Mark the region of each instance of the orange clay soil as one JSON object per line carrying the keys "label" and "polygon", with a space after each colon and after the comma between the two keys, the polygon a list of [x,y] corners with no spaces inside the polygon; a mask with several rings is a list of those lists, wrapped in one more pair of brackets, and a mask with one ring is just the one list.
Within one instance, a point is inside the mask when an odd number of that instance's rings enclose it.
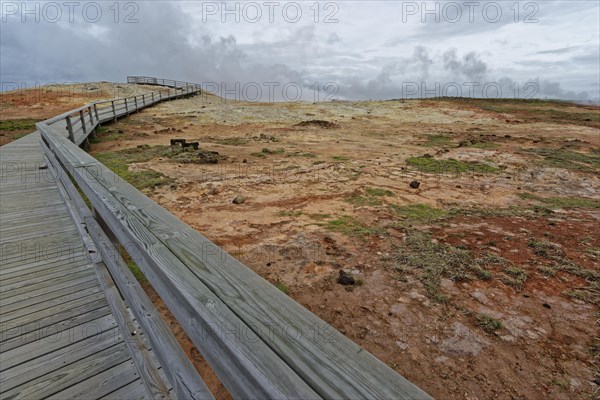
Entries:
{"label": "orange clay soil", "polygon": [[[151,198],[241,260],[245,264],[437,399],[588,399],[598,395],[600,345],[598,340],[600,252],[599,223],[600,109],[563,103],[534,101],[433,100],[275,104],[234,102],[203,94],[194,98],[164,103],[103,128],[89,152],[99,157],[122,156],[132,173],[154,171],[168,177],[162,185],[143,189]],[[229,397],[148,283],[144,285],[218,399]],[[173,137],[201,143],[199,152],[190,151],[187,158],[172,158],[167,151],[140,162],[127,162],[126,148],[141,152],[166,149]],[[200,164],[201,151],[215,151],[225,158],[216,164]],[[340,269],[351,273],[357,284],[345,287],[336,282]],[[15,105],[11,116],[40,118],[40,114],[26,112],[33,107]],[[466,276],[455,271],[477,259],[479,266]],[[408,186],[414,180],[421,182],[418,188]],[[242,195],[241,205],[231,202]],[[316,120],[334,123],[304,123]]]}

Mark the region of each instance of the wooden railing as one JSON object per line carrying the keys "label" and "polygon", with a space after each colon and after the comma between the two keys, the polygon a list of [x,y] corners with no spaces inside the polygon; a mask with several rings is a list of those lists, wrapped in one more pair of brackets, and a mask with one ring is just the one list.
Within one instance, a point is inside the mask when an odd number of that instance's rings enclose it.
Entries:
{"label": "wooden railing", "polygon": [[[136,301],[129,292],[136,286],[125,272],[121,258],[113,256],[118,245],[125,248],[234,398],[274,399],[431,399],[427,394],[313,314],[203,236],[120,178],[50,125],[43,122],[36,124],[42,136],[48,161],[68,185],[72,179],[89,200],[92,209],[82,218],[100,250],[101,255],[114,261],[106,261],[113,279],[139,320],[144,321],[150,331],[156,320],[146,318],[143,308],[130,303]],[[173,361],[165,360],[164,369],[174,368]],[[71,188],[72,197],[77,195],[77,190]],[[182,375],[171,373],[176,378]]]}
{"label": "wooden railing", "polygon": [[161,79],[152,77],[140,76],[127,76],[127,83],[140,84],[157,85],[175,88],[200,91],[200,85],[187,82],[183,81],[178,81],[166,79]]}
{"label": "wooden railing", "polygon": [[96,128],[99,124],[111,121],[115,121],[119,118],[160,102],[190,96],[200,93],[201,89],[199,85],[186,82],[145,77],[128,77],[128,82],[148,84],[167,87],[167,91],[155,91],[140,95],[109,100],[97,101],[41,122],[53,126],[56,130],[65,132],[70,141],[79,145],[85,142],[89,136],[93,136]]}

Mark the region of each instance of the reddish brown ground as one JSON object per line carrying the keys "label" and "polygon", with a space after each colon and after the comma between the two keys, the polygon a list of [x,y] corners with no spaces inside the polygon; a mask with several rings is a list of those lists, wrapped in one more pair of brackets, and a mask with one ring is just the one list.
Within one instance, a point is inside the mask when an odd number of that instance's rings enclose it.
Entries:
{"label": "reddish brown ground", "polygon": [[[532,242],[550,242],[563,260],[578,264],[579,269],[599,272],[599,209],[597,201],[600,189],[597,160],[582,164],[550,164],[537,150],[564,150],[592,157],[600,151],[599,109],[555,103],[527,103],[430,100],[426,101],[295,104],[252,104],[223,101],[210,95],[160,104],[109,127],[90,150],[95,155],[143,145],[168,145],[172,137],[198,141],[202,149],[220,152],[227,159],[215,165],[185,164],[161,157],[128,166],[131,171],[157,171],[173,179],[169,184],[146,190],[149,196],[234,255],[267,280],[288,290],[289,295],[432,395],[441,399],[588,399],[598,395],[598,350],[591,350],[598,333],[598,294],[589,288],[598,281],[565,271],[546,272],[555,262],[535,252]],[[506,266],[487,266],[492,279],[454,280],[442,274],[439,291],[449,299],[441,305],[429,297],[421,279],[423,271],[397,261],[406,240],[417,232],[429,232],[434,240],[469,250],[475,258],[490,253],[503,257],[527,275],[521,289],[505,283]],[[428,153],[435,158],[483,162],[501,169],[499,174],[424,174],[407,165],[406,159]],[[218,399],[228,395],[149,286],[145,286]],[[408,218],[393,207],[422,204],[453,214],[440,220]],[[582,207],[562,207],[520,197],[525,192],[544,198],[567,198],[597,200]],[[493,333],[482,329],[475,316],[480,314],[491,316],[502,324]],[[363,284],[345,287],[336,282],[340,268],[351,272]],[[339,123],[340,128],[299,127],[295,124],[314,118]],[[369,198],[368,189],[385,189],[391,193]],[[581,289],[590,296],[580,299],[568,294]],[[408,187],[414,178],[422,182],[419,190]],[[243,204],[231,203],[238,194],[247,198]],[[433,140],[440,134],[447,138],[441,142]],[[272,151],[258,157],[263,147]],[[459,146],[466,139],[476,143]]]}

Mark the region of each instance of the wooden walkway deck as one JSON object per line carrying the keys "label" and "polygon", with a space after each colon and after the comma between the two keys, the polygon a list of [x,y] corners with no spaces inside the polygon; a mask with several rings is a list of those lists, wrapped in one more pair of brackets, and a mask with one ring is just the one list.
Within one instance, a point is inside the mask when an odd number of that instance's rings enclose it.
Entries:
{"label": "wooden walkway deck", "polygon": [[104,294],[94,266],[89,259],[83,240],[55,181],[46,169],[39,169],[44,163],[39,133],[36,132],[0,148],[0,159],[3,171],[0,181],[0,245],[2,249],[0,273],[0,399],[35,398],[96,398],[135,399],[146,398],[150,393],[140,378],[140,373],[124,340],[130,334],[121,330]]}

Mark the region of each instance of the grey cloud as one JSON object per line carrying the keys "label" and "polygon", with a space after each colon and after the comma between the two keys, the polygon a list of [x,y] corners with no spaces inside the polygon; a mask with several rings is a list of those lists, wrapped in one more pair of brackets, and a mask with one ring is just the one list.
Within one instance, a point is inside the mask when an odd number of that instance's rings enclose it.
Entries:
{"label": "grey cloud", "polygon": [[445,69],[465,78],[472,80],[479,80],[483,78],[487,70],[487,66],[475,52],[469,52],[459,59],[457,55],[457,49],[453,49],[443,53],[443,60]]}
{"label": "grey cloud", "polygon": [[582,47],[580,46],[570,46],[568,47],[561,47],[563,48],[545,50],[536,52],[535,54],[562,54],[569,53]]}
{"label": "grey cloud", "polygon": [[[3,82],[69,82],[99,80],[123,81],[127,74],[141,74],[199,82],[223,82],[229,89],[237,83],[262,82],[297,83],[306,89],[316,82],[323,84],[334,80],[339,86],[339,97],[351,99],[385,99],[402,97],[406,93],[405,82],[425,82],[431,87],[437,82],[442,86],[456,81],[498,82],[502,88],[510,81],[543,75],[537,81],[543,89],[541,96],[569,96],[580,99],[587,95],[581,90],[571,90],[570,85],[590,89],[590,98],[597,98],[599,54],[594,40],[581,49],[573,49],[573,53],[560,51],[574,46],[539,49],[537,44],[518,43],[526,48],[545,55],[544,60],[511,59],[511,66],[498,71],[482,47],[477,51],[465,46],[452,49],[427,46],[425,38],[410,47],[405,43],[402,49],[379,47],[372,39],[359,45],[347,39],[349,31],[355,29],[356,23],[347,27],[341,23],[327,29],[315,24],[303,25],[283,24],[274,35],[242,36],[236,24],[221,26],[220,34],[216,34],[210,25],[200,24],[177,3],[165,2],[141,3],[138,24],[116,24],[107,18],[96,24],[81,23],[25,23],[10,21],[2,24],[0,68]],[[431,23],[426,34],[432,41],[443,36],[445,29],[460,29]],[[491,27],[475,25],[471,29],[459,34],[474,35]],[[551,59],[560,54],[572,55],[568,60]],[[549,73],[560,73],[566,76],[562,79]],[[493,29],[499,29],[502,25],[494,25]]]}

